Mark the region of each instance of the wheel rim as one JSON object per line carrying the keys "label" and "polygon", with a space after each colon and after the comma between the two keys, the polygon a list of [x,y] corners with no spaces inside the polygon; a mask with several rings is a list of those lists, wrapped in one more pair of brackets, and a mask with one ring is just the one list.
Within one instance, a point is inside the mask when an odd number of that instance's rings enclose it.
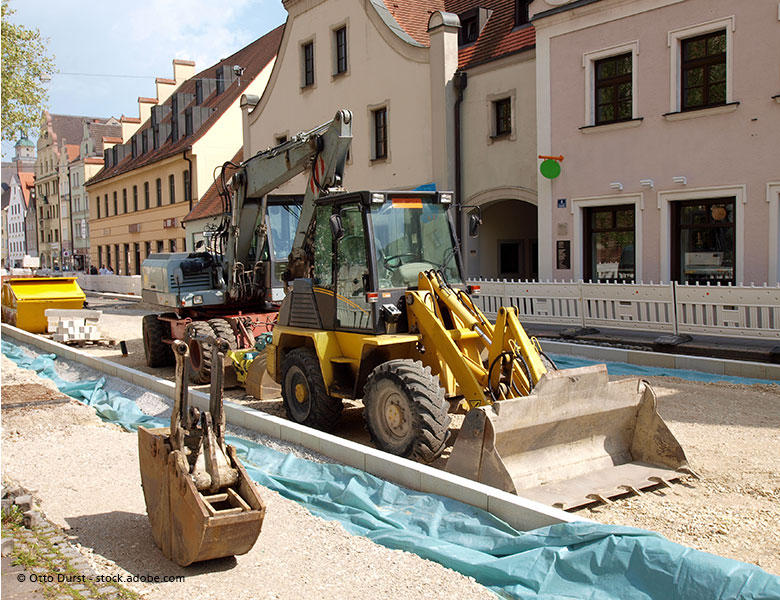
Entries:
{"label": "wheel rim", "polygon": [[291,367],[287,373],[285,385],[287,391],[288,405],[290,411],[293,417],[296,422],[303,422],[309,415],[311,404],[311,394],[307,380],[304,372],[297,367]]}
{"label": "wheel rim", "polygon": [[412,417],[411,412],[406,395],[401,393],[395,389],[395,386],[385,385],[379,400],[378,412],[381,418],[383,428],[394,438],[401,440],[407,438],[412,431]]}

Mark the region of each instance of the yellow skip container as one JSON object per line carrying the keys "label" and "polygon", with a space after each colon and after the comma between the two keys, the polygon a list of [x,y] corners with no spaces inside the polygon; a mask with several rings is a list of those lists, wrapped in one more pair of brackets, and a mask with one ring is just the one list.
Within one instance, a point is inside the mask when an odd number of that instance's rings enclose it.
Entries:
{"label": "yellow skip container", "polygon": [[83,309],[85,295],[79,286],[75,277],[21,277],[7,279],[2,286],[2,321],[32,333],[43,333],[47,331],[47,319],[45,315],[45,309]]}

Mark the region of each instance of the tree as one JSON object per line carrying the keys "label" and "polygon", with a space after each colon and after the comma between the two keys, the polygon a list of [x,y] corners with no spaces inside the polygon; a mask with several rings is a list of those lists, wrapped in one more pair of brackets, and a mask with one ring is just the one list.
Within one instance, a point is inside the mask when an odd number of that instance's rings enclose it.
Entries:
{"label": "tree", "polygon": [[7,140],[13,139],[19,130],[26,132],[39,126],[40,116],[49,97],[43,80],[50,78],[55,69],[54,58],[48,54],[47,47],[48,40],[42,37],[39,31],[9,22],[9,17],[16,12],[9,7],[9,0],[2,0],[2,137]]}

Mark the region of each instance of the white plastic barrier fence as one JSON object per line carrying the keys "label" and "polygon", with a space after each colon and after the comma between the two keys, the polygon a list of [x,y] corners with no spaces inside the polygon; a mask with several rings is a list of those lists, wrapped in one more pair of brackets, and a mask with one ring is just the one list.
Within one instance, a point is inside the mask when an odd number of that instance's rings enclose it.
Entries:
{"label": "white plastic barrier fence", "polygon": [[780,339],[780,287],[733,287],[676,285],[675,290],[678,333],[747,337],[767,339]]}
{"label": "white plastic barrier fence", "polygon": [[583,325],[588,326],[601,327],[629,326],[648,331],[675,332],[674,293],[672,286],[655,284],[581,283],[580,287],[583,309]]}
{"label": "white plastic barrier fence", "polygon": [[481,288],[477,303],[488,316],[494,319],[500,306],[515,306],[522,322],[574,326],[589,326],[611,328],[627,328],[664,333],[709,335],[761,339],[780,339],[780,287],[712,286],[669,284],[619,284],[564,281],[543,282],[476,280],[469,283],[478,284]]}

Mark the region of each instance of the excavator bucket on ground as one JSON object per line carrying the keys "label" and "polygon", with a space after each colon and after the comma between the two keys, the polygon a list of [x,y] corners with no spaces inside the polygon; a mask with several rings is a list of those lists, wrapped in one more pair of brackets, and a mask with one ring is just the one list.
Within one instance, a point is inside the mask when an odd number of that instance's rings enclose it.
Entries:
{"label": "excavator bucket on ground", "polygon": [[149,429],[139,427],[139,459],[145,500],[155,542],[167,558],[182,566],[201,561],[246,553],[252,548],[260,532],[265,512],[265,506],[256,487],[239,461],[234,448],[225,444],[225,423],[222,400],[222,378],[224,357],[229,348],[225,340],[209,340],[213,344],[212,373],[209,412],[199,413],[196,407],[189,407],[188,386],[188,345],[181,341],[174,341],[173,346],[176,362],[176,395],[169,428]]}
{"label": "excavator bucket on ground", "polygon": [[683,449],[657,412],[655,394],[647,383],[635,378],[609,382],[605,365],[546,372],[529,396],[506,400],[471,410],[466,417],[447,463],[448,471],[524,497],[567,510],[677,479],[682,472],[690,472]]}

